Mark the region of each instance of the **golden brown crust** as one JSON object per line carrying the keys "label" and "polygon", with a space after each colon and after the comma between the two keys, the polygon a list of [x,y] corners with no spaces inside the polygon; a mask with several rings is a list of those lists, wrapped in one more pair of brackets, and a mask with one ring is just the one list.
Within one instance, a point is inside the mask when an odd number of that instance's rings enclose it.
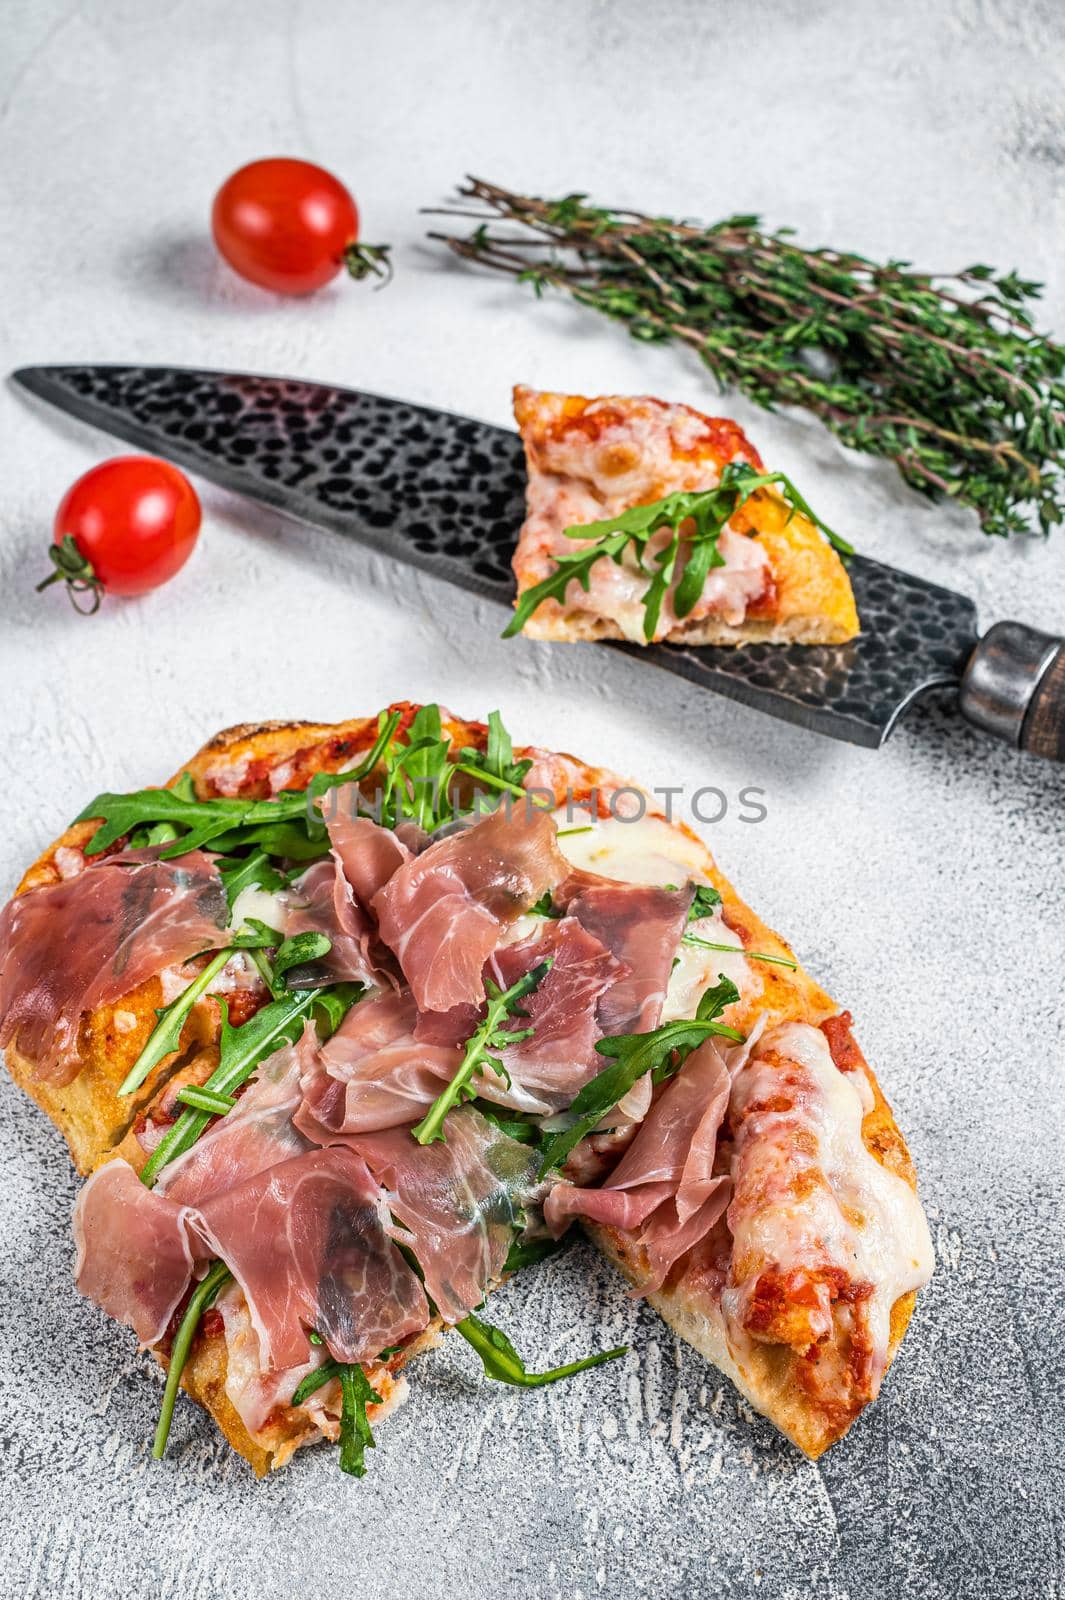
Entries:
{"label": "golden brown crust", "polygon": [[[103,1160],[121,1154],[138,1170],[146,1158],[134,1131],[134,1120],[162,1103],[169,1082],[204,1081],[215,1060],[217,1009],[212,1003],[196,1007],[181,1051],[161,1064],[135,1100],[116,1111],[114,1091],[148,1035],[160,997],[158,978],[111,1006],[102,1008],[83,1021],[79,1075],[61,1090],[34,1083],[31,1064],[9,1049],[8,1069],[63,1133],[83,1173]],[[377,718],[362,718],[332,725],[306,722],[241,725],[216,734],[181,770],[191,772],[198,793],[267,794],[280,787],[303,788],[316,770],[337,770],[354,762],[376,737]],[[741,1372],[703,1299],[687,1293],[682,1282],[648,1297],[667,1322],[732,1379],[740,1390],[806,1453],[814,1458],[845,1431],[853,1417],[827,1419],[795,1382],[794,1353],[780,1346],[754,1344]],[[199,1336],[182,1384],[212,1415],[231,1444],[260,1474],[280,1464],[313,1433],[300,1413],[281,1413],[272,1432],[252,1438],[225,1393],[226,1351],[224,1335],[216,1332]],[[840,1009],[806,972],[760,964],[761,991],[732,1006],[725,1019],[742,1029],[766,1012],[768,1026],[790,1021],[820,1024]],[[790,948],[742,901],[697,835],[676,822],[705,854],[705,877],[721,892],[723,918],[747,948],[791,956]],[[876,1158],[914,1187],[910,1154],[871,1071],[874,1105],[863,1121],[863,1139]],[[605,795],[620,779],[569,756],[524,750],[518,753],[541,757],[558,798],[597,789]],[[44,853],[22,879],[20,892],[58,877],[54,854],[61,846],[81,847],[92,834],[93,823],[72,827]],[[640,1271],[623,1236],[602,1228],[588,1228],[599,1248],[631,1279]],[[444,727],[457,744],[483,745],[485,726],[444,715]],[[914,1305],[913,1294],[900,1298],[892,1310],[890,1355],[894,1356]],[[115,1012],[133,1012],[137,1026],[120,1031],[115,1025]],[[399,707],[406,722],[417,708],[405,702]],[[423,1343],[419,1341],[392,1364],[393,1370]],[[425,1337],[434,1343],[439,1335],[435,1327]]]}

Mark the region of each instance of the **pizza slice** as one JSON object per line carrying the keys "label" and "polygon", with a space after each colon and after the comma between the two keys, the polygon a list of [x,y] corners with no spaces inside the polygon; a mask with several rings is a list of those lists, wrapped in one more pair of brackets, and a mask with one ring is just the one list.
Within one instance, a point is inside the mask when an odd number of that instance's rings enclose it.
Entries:
{"label": "pizza slice", "polygon": [[77,1285],[157,1355],[170,1377],[156,1448],[163,1447],[179,1380],[259,1474],[284,1463],[299,1445],[332,1438],[346,1470],[361,1472],[373,1424],[403,1398],[410,1361],[452,1327],[479,1353],[487,1376],[518,1385],[558,1381],[620,1353],[608,1351],[535,1375],[480,1311],[485,1296],[548,1253],[576,1220],[665,1319],[810,1457],[839,1438],[880,1390],[932,1261],[906,1144],[840,1010],[731,888],[700,839],[636,786],[569,756],[534,748],[515,751],[497,715],[484,725],[404,704],[342,725],[280,724],[230,730],[210,742],[168,787],[100,797],[30,871],[0,919],[0,1035],[10,1072],[55,1121],[88,1179],[76,1206]]}
{"label": "pizza slice", "polygon": [[648,397],[595,398],[541,392],[519,385],[514,391],[514,409],[524,443],[528,470],[527,515],[512,562],[518,585],[515,618],[507,631],[550,640],[624,639],[637,644],[664,641],[694,645],[740,645],[752,642],[842,644],[859,634],[859,622],[849,578],[836,547],[847,553],[850,547],[820,523],[783,475],[764,472],[758,454],[736,423]]}

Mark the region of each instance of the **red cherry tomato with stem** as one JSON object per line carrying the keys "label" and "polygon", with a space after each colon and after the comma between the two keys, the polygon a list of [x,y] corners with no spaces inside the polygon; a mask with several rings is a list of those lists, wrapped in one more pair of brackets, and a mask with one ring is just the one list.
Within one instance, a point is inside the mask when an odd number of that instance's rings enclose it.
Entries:
{"label": "red cherry tomato with stem", "polygon": [[[132,597],[156,588],[180,571],[197,541],[201,520],[200,502],[188,479],[173,465],[151,457],[127,456],[105,461],[78,479],[66,493],[55,515],[53,544],[49,552],[55,570],[37,586],[38,590],[63,580],[77,609],[92,613],[99,608],[102,592]],[[91,595],[90,605],[81,605],[78,595]]]}
{"label": "red cherry tomato with stem", "polygon": [[353,276],[388,276],[388,247],[358,244],[359,219],[356,204],[347,188],[328,171],[311,163],[291,158],[269,158],[250,163],[231,175],[216,194],[212,212],[212,231],[220,253],[239,274],[260,286],[287,295],[307,295],[327,284],[346,266]]}

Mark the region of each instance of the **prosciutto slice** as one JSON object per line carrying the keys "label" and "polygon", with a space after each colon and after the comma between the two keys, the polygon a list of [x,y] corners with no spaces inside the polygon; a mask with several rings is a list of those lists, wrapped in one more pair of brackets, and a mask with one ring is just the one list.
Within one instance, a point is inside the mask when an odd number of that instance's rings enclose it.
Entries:
{"label": "prosciutto slice", "polygon": [[292,907],[285,920],[285,936],[292,937],[305,932],[323,933],[331,940],[331,948],[316,965],[321,967],[320,985],[349,980],[370,983],[374,981],[374,964],[370,951],[374,930],[370,919],[355,902],[350,888],[338,863],[330,856],[315,862],[296,882],[287,897]]}
{"label": "prosciutto slice", "polygon": [[428,1324],[429,1310],[420,1281],[387,1236],[381,1191],[362,1159],[350,1148],[312,1150],[273,1167],[203,1202],[196,1224],[214,1254],[225,1260],[244,1292],[266,1371],[295,1367],[307,1359],[307,1329],[316,1328],[337,1361],[364,1362]]}
{"label": "prosciutto slice", "polygon": [[313,1025],[309,1023],[297,1045],[285,1044],[262,1063],[239,1098],[235,1107],[205,1132],[191,1149],[165,1168],[154,1191],[182,1205],[197,1206],[210,1197],[312,1147],[294,1127],[292,1119],[301,1102],[301,1073],[308,1069],[318,1050]]}
{"label": "prosciutto slice", "polygon": [[729,1177],[714,1172],[718,1133],[728,1106],[731,1082],[727,1066],[711,1039],[696,1049],[658,1097],[611,1176],[602,1188],[582,1189],[562,1182],[546,1197],[545,1218],[556,1236],[578,1215],[627,1232],[634,1232],[646,1255],[648,1268],[640,1283],[641,1294],[659,1288],[678,1258],[704,1237],[724,1213],[730,1197]]}
{"label": "prosciutto slice", "polygon": [[415,1040],[416,1008],[410,994],[382,994],[364,1000],[348,1012],[337,1032],[305,1068],[302,1080],[303,1102],[295,1119],[299,1128],[317,1143],[330,1143],[333,1136],[374,1131],[416,1121],[454,1075],[461,1061],[461,1051],[452,1045],[432,1045]]}
{"label": "prosciutto slice", "polygon": [[118,1321],[131,1325],[145,1344],[162,1338],[199,1262],[216,1255],[226,1262],[245,1296],[266,1373],[307,1365],[309,1328],[317,1328],[335,1359],[364,1362],[428,1323],[430,1313],[420,1281],[387,1235],[382,1192],[362,1159],[350,1148],[308,1150],[216,1191],[194,1207],[146,1189],[126,1162],[109,1162],[90,1179],[78,1199],[74,1223],[78,1252],[76,1277],[79,1288]]}
{"label": "prosciutto slice", "polygon": [[627,967],[627,973],[606,992],[599,1005],[599,1021],[605,1036],[652,1030],[659,1022],[674,958],[685,927],[694,892],[691,887],[670,890],[649,886],[594,879],[590,874],[574,873],[562,886],[558,899],[581,925]]}
{"label": "prosciutto slice", "polygon": [[396,871],[411,859],[413,852],[396,833],[368,818],[353,815],[349,806],[345,807],[341,801],[335,807],[327,808],[325,815],[326,825],[334,854],[354,895],[361,906],[368,908]]}
{"label": "prosciutto slice", "polygon": [[[484,974],[505,990],[545,959],[553,961],[549,973],[521,1005],[527,1017],[514,1019],[513,1029],[533,1027],[533,1036],[502,1051],[503,1062],[520,1094],[507,1094],[501,1080],[486,1080],[482,1092],[499,1103],[545,1114],[569,1105],[580,1088],[607,1064],[594,1048],[602,1034],[597,1022],[597,1006],[609,988],[626,974],[626,968],[573,917],[547,922],[530,937],[499,948],[485,965]],[[414,1034],[419,1040],[461,1043],[471,1035],[484,1013],[484,1007],[461,1006],[445,1013],[420,1013]]]}
{"label": "prosciutto slice", "polygon": [[97,1169],[79,1193],[72,1221],[76,1247],[75,1279],[78,1289],[116,1320],[131,1326],[144,1346],[154,1344],[163,1337],[190,1284],[196,1262],[206,1255],[202,1244],[192,1231],[190,1211],[146,1189],[127,1162],[116,1158]]}
{"label": "prosciutto slice", "polygon": [[19,894],[0,912],[0,1048],[12,1044],[34,1063],[38,1078],[62,1086],[78,1074],[77,1041],[80,1018],[85,1012],[117,1000],[160,971],[225,942],[219,935],[229,915],[222,881],[207,855],[197,850],[172,860],[158,861],[156,849],[123,852],[90,865],[70,879]]}
{"label": "prosciutto slice", "polygon": [[424,1273],[426,1289],[446,1322],[455,1323],[480,1304],[492,1283],[500,1276],[517,1226],[521,1226],[523,1209],[543,1192],[537,1177],[538,1158],[528,1147],[508,1137],[469,1106],[449,1114],[445,1123],[446,1141],[420,1147],[403,1128],[358,1138],[354,1143],[377,1180],[386,1188],[389,1210],[406,1231],[396,1231],[394,1237],[409,1242]]}
{"label": "prosciutto slice", "polygon": [[554,821],[530,805],[500,808],[476,824],[441,839],[398,868],[372,900],[381,935],[394,952],[421,1011],[446,1011],[460,1004],[478,1004],[483,998],[482,970],[506,926],[564,877],[569,869],[558,848]]}

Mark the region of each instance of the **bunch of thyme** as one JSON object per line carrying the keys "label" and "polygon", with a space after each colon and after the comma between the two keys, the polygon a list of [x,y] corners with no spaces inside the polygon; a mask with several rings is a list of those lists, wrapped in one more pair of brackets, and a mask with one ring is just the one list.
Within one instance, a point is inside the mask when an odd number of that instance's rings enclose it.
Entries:
{"label": "bunch of thyme", "polygon": [[[980,264],[949,274],[919,272],[900,259],[879,264],[853,252],[799,246],[788,229],[766,232],[756,215],[736,215],[709,226],[594,206],[579,192],[554,201],[521,195],[471,177],[459,191],[472,204],[439,212],[478,221],[470,235],[432,234],[461,256],[510,273],[540,294],[551,286],[568,291],[576,300],[626,324],[634,338],[651,341],[678,339],[694,347],[723,387],[733,386],[767,409],[795,404],[817,415],[847,446],[893,460],[908,483],[933,500],[946,496],[975,510],[987,534],[1047,533],[1065,514],[1065,348],[1034,329],[1030,306],[1042,286]],[[492,231],[497,221],[521,227]]]}

